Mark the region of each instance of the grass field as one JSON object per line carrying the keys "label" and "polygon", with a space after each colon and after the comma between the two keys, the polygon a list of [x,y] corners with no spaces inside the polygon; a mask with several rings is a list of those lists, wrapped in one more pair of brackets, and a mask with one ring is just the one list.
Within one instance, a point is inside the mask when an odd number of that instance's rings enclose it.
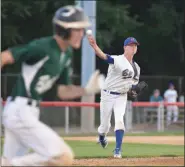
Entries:
{"label": "grass field", "polygon": [[[123,159],[117,160],[112,158],[115,145],[115,142],[109,142],[108,148],[104,149],[98,144],[94,141],[70,140],[66,140],[66,142],[70,145],[74,152],[75,156],[75,160],[73,166],[89,166],[87,165],[96,166],[123,166],[123,164],[127,166],[149,166],[147,165],[154,166],[184,166],[184,145],[179,145],[157,144],[135,143],[123,143],[122,152]],[[178,136],[180,135],[182,139],[182,135],[179,134],[173,135],[169,133],[168,134],[158,135],[161,136]],[[3,144],[3,140],[1,140],[1,144]],[[150,133],[147,133],[148,136],[150,136]],[[82,136],[84,135],[79,135]]]}
{"label": "grass field", "polygon": [[[169,157],[184,156],[184,147],[182,146],[176,145],[172,145],[152,144],[142,144],[128,143],[124,143],[122,149],[122,153],[123,157],[153,157],[160,156],[164,157],[165,156]],[[76,158],[103,158],[108,157],[113,155],[113,152],[115,144],[114,142],[109,143],[108,147],[104,149],[98,144],[94,142],[90,141],[66,141],[71,147],[73,149]]]}
{"label": "grass field", "polygon": [[[184,156],[184,148],[183,146],[169,145],[165,145],[159,144],[161,145],[155,144],[136,144],[124,143],[122,149],[123,152],[122,153],[123,157],[143,157],[162,156],[171,156],[169,157],[176,156]],[[108,147],[106,149],[102,149],[99,144],[93,143],[95,142],[81,141],[67,141],[67,142],[72,148],[76,156],[76,158],[103,158],[108,157],[113,155],[113,152],[115,144],[113,143],[109,143]]]}

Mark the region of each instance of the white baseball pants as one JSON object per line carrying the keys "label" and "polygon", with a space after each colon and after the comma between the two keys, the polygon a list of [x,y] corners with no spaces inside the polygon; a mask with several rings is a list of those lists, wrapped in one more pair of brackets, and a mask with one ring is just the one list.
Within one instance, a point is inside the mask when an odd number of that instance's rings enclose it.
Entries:
{"label": "white baseball pants", "polygon": [[[3,122],[5,129],[5,134],[4,147],[3,156],[8,159],[13,166],[39,166],[53,158],[63,154],[69,148],[65,142],[61,138],[58,134],[54,132],[51,128],[39,121],[39,112],[40,114],[39,108],[35,106],[31,106],[27,104],[27,98],[21,97],[16,97],[14,101],[10,101],[8,100],[4,108],[3,115]],[[34,153],[28,153],[30,148]]]}
{"label": "white baseball pants", "polygon": [[170,124],[171,123],[172,115],[173,112],[173,122],[177,122],[178,118],[178,107],[174,105],[172,106],[167,106],[166,110],[167,108],[167,124]]}
{"label": "white baseball pants", "polygon": [[114,95],[109,93],[102,90],[101,93],[100,110],[100,125],[98,128],[98,133],[101,134],[106,134],[108,133],[111,126],[111,116],[113,111],[114,111],[114,115],[115,123],[114,131],[119,130],[125,130],[124,120],[124,116],[126,108],[127,100],[127,92],[126,94],[118,95]]}

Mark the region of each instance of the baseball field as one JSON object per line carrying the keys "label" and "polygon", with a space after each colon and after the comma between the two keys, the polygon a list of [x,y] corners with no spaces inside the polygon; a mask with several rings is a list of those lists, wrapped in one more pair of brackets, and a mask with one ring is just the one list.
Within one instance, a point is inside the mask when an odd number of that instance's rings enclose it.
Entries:
{"label": "baseball field", "polygon": [[63,138],[72,148],[75,154],[75,160],[73,165],[76,166],[184,166],[184,132],[180,133],[164,133],[157,135],[155,132],[152,136],[152,133],[145,134],[127,135],[125,136],[122,151],[123,159],[116,159],[112,158],[113,154],[115,139],[113,136],[108,137],[109,143],[108,147],[105,149],[101,148],[99,144],[97,144],[97,136],[67,136]]}
{"label": "baseball field", "polygon": [[108,137],[109,143],[108,147],[105,149],[101,148],[96,142],[97,140],[96,136],[70,137],[64,137],[64,140],[72,147],[75,154],[76,158],[73,165],[76,166],[184,166],[184,134],[175,134],[166,133],[155,136],[151,134],[139,135],[131,135],[125,136],[124,141],[122,153],[123,157],[122,159],[116,159],[112,158],[113,154],[115,139],[114,137]]}

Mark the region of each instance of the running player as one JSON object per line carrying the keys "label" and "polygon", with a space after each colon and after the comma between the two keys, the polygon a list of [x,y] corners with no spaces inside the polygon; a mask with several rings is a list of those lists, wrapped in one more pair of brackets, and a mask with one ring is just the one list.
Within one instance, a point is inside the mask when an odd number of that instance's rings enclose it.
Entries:
{"label": "running player", "polygon": [[[73,161],[74,155],[71,149],[63,140],[63,139],[49,127],[43,123],[39,121],[39,101],[41,101],[44,93],[49,90],[56,82],[58,85],[57,95],[60,99],[72,99],[86,95],[93,94],[99,92],[100,90],[98,83],[99,74],[97,71],[93,74],[85,88],[73,85],[67,85],[69,81],[64,82],[60,79],[60,75],[65,78],[68,74],[68,71],[70,66],[71,58],[70,54],[67,54],[69,47],[72,47],[76,49],[80,48],[82,39],[84,35],[84,28],[91,26],[88,18],[84,13],[82,9],[74,6],[65,6],[57,10],[53,18],[54,36],[37,39],[32,41],[27,44],[13,47],[1,53],[1,68],[8,64],[9,65],[20,62],[22,63],[21,75],[14,87],[10,97],[7,100],[3,114],[3,124],[5,128],[5,135],[2,165],[15,166],[52,166],[71,165]],[[28,153],[29,148],[33,150],[33,153]]]}

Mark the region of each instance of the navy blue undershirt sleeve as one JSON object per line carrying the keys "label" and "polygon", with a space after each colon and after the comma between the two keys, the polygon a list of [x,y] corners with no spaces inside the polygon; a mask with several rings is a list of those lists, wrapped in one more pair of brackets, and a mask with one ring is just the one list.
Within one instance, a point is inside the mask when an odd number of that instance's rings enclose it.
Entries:
{"label": "navy blue undershirt sleeve", "polygon": [[114,64],[114,57],[113,59],[110,55],[106,54],[107,58],[105,61],[106,62],[109,64]]}

